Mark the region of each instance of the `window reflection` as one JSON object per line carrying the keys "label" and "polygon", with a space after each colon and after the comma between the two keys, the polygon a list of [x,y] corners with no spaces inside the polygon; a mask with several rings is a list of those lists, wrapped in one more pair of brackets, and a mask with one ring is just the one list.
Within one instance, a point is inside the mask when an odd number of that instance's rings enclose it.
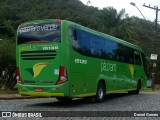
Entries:
{"label": "window reflection", "polygon": [[132,64],[141,65],[140,53],[132,48],[130,48],[124,45],[117,42],[111,40],[111,39],[103,37],[101,37],[97,35],[79,29],[71,28],[70,30],[72,45],[73,49],[77,51],[79,53],[85,56],[87,56],[99,58],[103,59],[116,61],[121,62],[129,63]]}

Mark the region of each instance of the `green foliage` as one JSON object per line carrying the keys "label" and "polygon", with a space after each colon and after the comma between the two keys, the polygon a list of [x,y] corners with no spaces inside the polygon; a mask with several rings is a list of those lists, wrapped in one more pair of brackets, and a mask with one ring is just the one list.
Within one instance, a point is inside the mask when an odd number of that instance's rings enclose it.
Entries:
{"label": "green foliage", "polygon": [[117,10],[112,7],[106,7],[108,8],[103,8],[100,12],[100,16],[102,25],[103,27],[103,32],[104,30],[107,34],[108,33],[112,35],[115,35],[117,30],[119,29],[117,29],[122,23],[122,18],[123,18],[125,13],[125,9],[122,9],[118,14]]}
{"label": "green foliage", "polygon": [[[28,21],[38,19],[64,19],[72,21],[83,25],[90,28],[106,33],[137,45],[140,45],[149,58],[151,53],[155,51],[160,55],[160,40],[160,33],[158,33],[158,38],[155,37],[155,23],[134,17],[129,17],[125,12],[125,8],[118,12],[118,11],[112,7],[103,8],[102,10],[92,6],[88,6],[84,5],[81,1],[77,0],[0,0],[0,39],[4,38],[3,41],[0,41],[0,48],[1,46],[0,52],[1,56],[0,63],[2,65],[11,64],[15,64],[15,42],[16,30],[19,24]],[[160,31],[160,27],[158,24],[158,31]],[[156,44],[152,41],[158,40]],[[160,64],[157,70],[160,71]],[[160,58],[157,62],[160,63]],[[155,45],[157,46],[155,50]]]}
{"label": "green foliage", "polygon": [[1,40],[0,41],[0,65],[1,63],[0,67],[3,67],[1,68],[0,69],[10,66],[15,65],[15,40],[9,40],[5,38]]}

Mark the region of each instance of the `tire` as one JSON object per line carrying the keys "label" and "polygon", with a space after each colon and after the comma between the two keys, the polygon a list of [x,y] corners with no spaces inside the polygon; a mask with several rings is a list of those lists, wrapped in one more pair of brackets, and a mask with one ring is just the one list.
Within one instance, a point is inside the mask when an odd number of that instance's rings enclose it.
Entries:
{"label": "tire", "polygon": [[141,88],[141,84],[139,80],[137,84],[137,89],[133,91],[128,91],[129,94],[139,94]]}
{"label": "tire", "polygon": [[134,92],[134,94],[139,94],[141,88],[141,84],[140,81],[138,81],[137,86],[137,88]]}
{"label": "tire", "polygon": [[105,93],[105,86],[100,82],[99,84],[98,82],[97,90],[95,98],[95,102],[97,103],[101,103],[104,99]]}
{"label": "tire", "polygon": [[57,97],[56,99],[62,102],[70,102],[72,99],[73,98],[63,97]]}

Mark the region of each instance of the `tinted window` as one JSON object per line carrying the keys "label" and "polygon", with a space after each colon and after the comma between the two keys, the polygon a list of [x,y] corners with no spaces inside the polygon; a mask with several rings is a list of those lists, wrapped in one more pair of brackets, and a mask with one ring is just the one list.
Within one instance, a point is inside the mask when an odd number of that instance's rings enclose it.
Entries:
{"label": "tinted window", "polygon": [[70,32],[72,40],[72,47],[78,52],[84,55],[86,55],[91,56],[91,52],[90,41],[90,34],[81,30],[71,29]]}
{"label": "tinted window", "polygon": [[127,63],[134,64],[134,49],[126,47],[128,48],[126,48],[125,61]]}
{"label": "tinted window", "polygon": [[105,44],[104,40],[100,40],[100,37],[96,36],[92,34],[90,37],[91,51],[92,56],[100,58],[102,58],[103,54],[103,53],[105,50],[105,45],[103,44]]}
{"label": "tinted window", "polygon": [[117,61],[122,62],[133,64],[134,62],[134,50],[133,49],[128,47],[121,44],[118,44],[117,53],[116,52],[117,57]]}
{"label": "tinted window", "polygon": [[139,65],[141,65],[141,59],[139,51],[134,51],[134,64]]}
{"label": "tinted window", "polygon": [[106,39],[104,39],[105,41],[105,49],[106,55],[106,59],[113,60],[117,60],[117,57],[116,59],[117,56],[116,57],[117,54],[117,50],[118,46],[117,43],[114,42]]}
{"label": "tinted window", "polygon": [[60,23],[56,22],[46,22],[48,23],[44,22],[46,23],[36,23],[25,25],[20,26],[18,29],[18,42],[17,44],[29,43],[33,43],[48,42],[59,42],[61,38],[60,39],[61,34]]}
{"label": "tinted window", "polygon": [[134,50],[134,49],[128,47],[113,41],[106,38],[101,37],[90,33],[82,30],[76,29],[71,28],[70,30],[72,45],[73,49],[77,51],[79,53],[83,55],[88,56],[100,58],[108,60],[118,61],[119,62],[123,62],[131,64],[141,65],[141,60],[139,52]]}

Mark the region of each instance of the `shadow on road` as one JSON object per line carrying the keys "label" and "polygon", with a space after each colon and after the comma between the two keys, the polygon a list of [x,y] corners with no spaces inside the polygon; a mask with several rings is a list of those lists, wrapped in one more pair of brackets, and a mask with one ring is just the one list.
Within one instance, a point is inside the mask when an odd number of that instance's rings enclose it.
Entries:
{"label": "shadow on road", "polygon": [[67,107],[65,108],[70,108],[74,106],[78,107],[79,106],[84,106],[90,104],[95,104],[93,105],[98,104],[103,104],[117,99],[120,98],[131,96],[133,96],[128,94],[129,93],[115,93],[117,94],[112,94],[106,95],[104,101],[101,103],[91,103],[87,102],[83,99],[78,98],[71,100],[73,101],[66,102],[62,102],[57,100],[53,98],[53,100],[49,102],[41,103],[40,103],[29,105],[31,107],[54,107],[63,108]]}
{"label": "shadow on road", "polygon": [[105,102],[119,98],[127,97],[128,96],[132,96],[130,94],[126,93],[112,93],[114,94],[109,94],[105,96],[105,100],[103,101],[107,101]]}

